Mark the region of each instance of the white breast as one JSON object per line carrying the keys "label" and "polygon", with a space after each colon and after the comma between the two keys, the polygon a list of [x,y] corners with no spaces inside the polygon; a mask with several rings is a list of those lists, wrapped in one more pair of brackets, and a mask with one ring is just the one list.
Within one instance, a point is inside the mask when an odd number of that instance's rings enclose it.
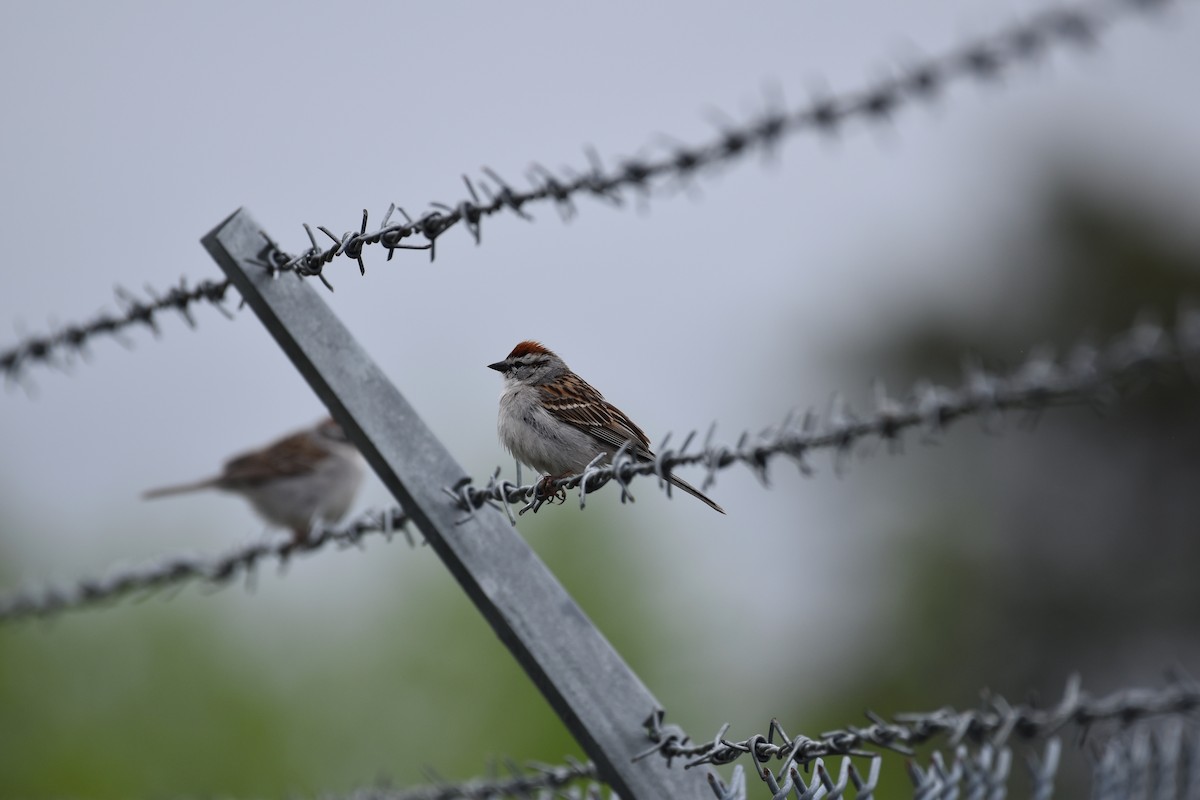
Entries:
{"label": "white breast", "polygon": [[555,418],[541,405],[536,389],[518,384],[513,384],[506,387],[500,398],[498,421],[498,432],[500,440],[513,456],[523,463],[540,472],[553,476],[578,473],[604,448],[593,438],[579,429]]}

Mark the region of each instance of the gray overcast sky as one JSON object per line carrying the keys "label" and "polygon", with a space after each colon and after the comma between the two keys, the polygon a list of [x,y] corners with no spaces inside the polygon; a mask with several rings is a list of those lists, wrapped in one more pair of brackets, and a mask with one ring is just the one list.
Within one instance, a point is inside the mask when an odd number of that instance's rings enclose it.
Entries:
{"label": "gray overcast sky", "polygon": [[[849,1],[838,3],[664,4],[244,3],[25,3],[10,9],[0,36],[0,96],[4,109],[0,177],[5,260],[0,343],[111,307],[113,285],[162,287],[218,275],[197,239],[242,204],[290,251],[304,247],[303,221],[345,231],[397,201],[411,212],[462,196],[461,175],[488,165],[516,182],[530,163],[582,166],[585,143],[610,159],[653,145],[659,133],[694,142],[712,134],[711,108],[740,118],[774,82],[794,106],[814,92],[851,90],[924,53],[933,54],[1014,20],[1045,3]],[[789,139],[778,167],[750,157],[699,184],[702,193],[653,201],[645,214],[582,200],[578,219],[564,226],[551,206],[534,208],[534,225],[506,215],[485,224],[481,248],[461,229],[445,236],[433,266],[420,254],[368,252],[365,279],[345,260],[332,270],[335,308],[467,468],[481,479],[507,459],[494,436],[499,377],[484,368],[524,337],[540,338],[635,418],[654,439],[719,422],[726,437],[778,421],[789,408],[824,404],[835,387],[815,365],[835,342],[864,340],[920,302],[957,302],[977,289],[971,263],[950,274],[934,266],[970,250],[1034,180],[1039,141],[1078,141],[1101,152],[1149,154],[1140,167],[1195,187],[1200,116],[1191,98],[1200,65],[1200,14],[1183,2],[1163,21],[1130,20],[1091,55],[1058,52],[1044,65],[1016,69],[993,87],[959,87],[929,108],[904,109],[888,126],[852,127],[840,140]],[[136,329],[131,352],[100,340],[89,363],[64,373],[31,368],[32,393],[10,388],[0,399],[0,495],[5,506],[5,548],[29,580],[103,571],[109,564],[182,549],[215,551],[262,532],[243,503],[210,495],[143,505],[142,488],[208,474],[225,456],[319,417],[319,404],[249,313],[227,322],[215,310],[197,308],[198,332],[167,316],[160,341]],[[731,513],[723,519],[685,498],[668,505],[647,484],[635,510],[663,533],[637,546],[667,554],[684,545],[714,566],[755,569],[817,606],[849,572],[852,547],[839,548],[852,490],[828,475],[805,482],[781,464],[770,492],[742,471],[726,472],[712,493]],[[795,566],[761,556],[798,536],[826,550],[827,568],[802,585],[786,577]],[[300,576],[316,585],[343,585],[370,561],[351,559]],[[705,594],[684,568],[665,567],[687,597]],[[387,503],[382,487],[372,483],[358,507]],[[727,603],[750,605],[746,587],[732,586]]]}

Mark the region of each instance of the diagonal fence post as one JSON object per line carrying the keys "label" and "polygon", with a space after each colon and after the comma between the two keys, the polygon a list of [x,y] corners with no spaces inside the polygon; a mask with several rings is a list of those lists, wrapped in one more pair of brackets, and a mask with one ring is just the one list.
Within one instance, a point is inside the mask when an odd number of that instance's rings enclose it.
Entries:
{"label": "diagonal fence post", "polygon": [[632,760],[647,744],[643,724],[659,703],[500,512],[486,507],[464,520],[462,510],[442,491],[467,475],[310,285],[292,273],[271,274],[269,239],[243,208],[201,239],[203,244],[405,510],[595,764],[601,777],[627,800],[692,800],[711,795],[702,770],[672,769],[663,758]]}

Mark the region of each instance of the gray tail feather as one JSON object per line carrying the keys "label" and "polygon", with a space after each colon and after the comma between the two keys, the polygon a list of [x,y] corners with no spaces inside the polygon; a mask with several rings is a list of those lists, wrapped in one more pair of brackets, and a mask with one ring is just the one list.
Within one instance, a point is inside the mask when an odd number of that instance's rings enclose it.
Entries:
{"label": "gray tail feather", "polygon": [[722,507],[685,481],[673,475],[669,476],[669,482],[673,485],[700,500],[715,510],[723,514],[726,513]]}
{"label": "gray tail feather", "polygon": [[142,495],[142,499],[151,499],[196,491],[210,488],[214,488],[217,484],[217,479],[212,478],[190,483],[157,488],[145,491]]}

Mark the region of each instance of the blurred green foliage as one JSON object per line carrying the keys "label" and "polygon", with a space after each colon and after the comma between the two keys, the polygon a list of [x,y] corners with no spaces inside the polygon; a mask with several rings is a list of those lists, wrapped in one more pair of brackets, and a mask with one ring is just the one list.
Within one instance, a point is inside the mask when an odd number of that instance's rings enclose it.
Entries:
{"label": "blurred green foliage", "polygon": [[[565,755],[583,755],[541,697],[430,550],[375,540],[361,553],[323,554],[315,558],[419,559],[429,574],[410,584],[369,588],[373,610],[347,619],[317,617],[310,623],[284,612],[266,629],[246,635],[231,630],[242,607],[258,602],[255,594],[233,586],[212,597],[193,587],[177,597],[74,613],[49,623],[20,623],[0,628],[0,797],[273,796],[346,791],[384,779],[399,785],[427,782],[426,767],[451,780],[480,775],[494,759],[561,761]],[[569,508],[524,523],[542,556],[604,632],[648,681],[655,675],[654,653],[672,639],[665,622],[639,601],[640,570],[606,533],[616,521],[593,508],[582,515]],[[280,578],[266,572],[257,579],[262,593],[273,580],[312,580],[310,575]],[[288,664],[263,663],[278,655],[288,656]]]}

